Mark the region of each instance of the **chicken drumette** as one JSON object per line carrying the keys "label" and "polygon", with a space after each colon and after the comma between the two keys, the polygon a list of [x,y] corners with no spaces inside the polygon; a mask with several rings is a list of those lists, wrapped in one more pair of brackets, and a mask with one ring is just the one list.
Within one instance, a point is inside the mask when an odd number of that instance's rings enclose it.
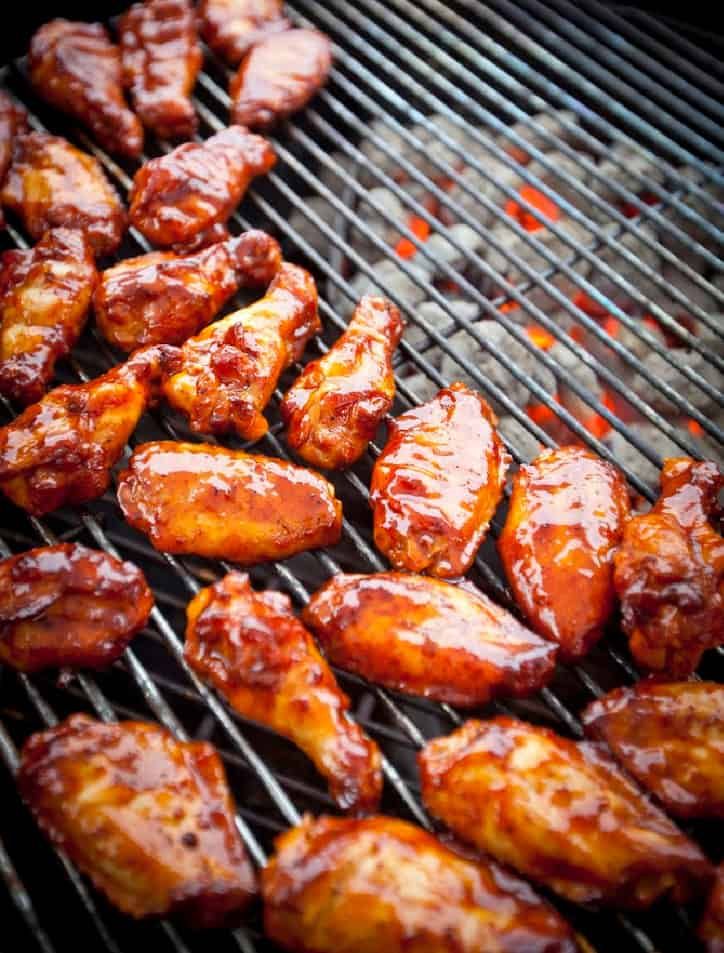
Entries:
{"label": "chicken drumette", "polygon": [[[4,182],[11,163],[14,143],[17,136],[27,130],[27,118],[24,112],[4,91],[0,89],[0,189]],[[0,208],[0,228],[4,227],[4,217]]]}
{"label": "chicken drumette", "polygon": [[251,47],[272,34],[288,30],[292,24],[283,14],[283,0],[201,0],[198,7],[199,24],[201,35],[212,50],[224,59],[232,66],[236,66]]}

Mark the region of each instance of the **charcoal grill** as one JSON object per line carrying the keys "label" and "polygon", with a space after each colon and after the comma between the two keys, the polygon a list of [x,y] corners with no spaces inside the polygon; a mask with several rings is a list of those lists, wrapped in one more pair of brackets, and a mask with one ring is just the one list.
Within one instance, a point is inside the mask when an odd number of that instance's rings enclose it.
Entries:
{"label": "charcoal grill", "polygon": [[[317,26],[333,35],[336,57],[329,86],[273,139],[280,161],[268,179],[254,186],[232,221],[232,228],[265,227],[282,239],[286,257],[310,265],[325,293],[320,305],[327,332],[310,350],[322,352],[344,327],[355,296],[354,277],[367,275],[426,333],[424,345],[401,344],[395,414],[420,401],[420,389],[442,386],[441,354],[476,385],[518,429],[506,442],[518,463],[564,434],[619,464],[642,501],[656,498],[650,475],[660,466],[663,448],[700,457],[720,454],[723,398],[715,372],[722,369],[724,285],[721,281],[724,66],[696,35],[634,8],[603,6],[594,0],[517,1],[363,0],[357,4],[296,0],[287,7],[298,24]],[[238,826],[255,862],[262,864],[275,835],[307,812],[332,811],[332,803],[303,755],[275,734],[237,717],[183,666],[184,606],[192,594],[227,571],[225,564],[158,554],[122,522],[113,492],[81,510],[62,510],[38,521],[4,504],[0,556],[57,540],[77,540],[123,556],[142,566],[157,596],[149,626],[106,674],[28,677],[1,670],[0,751],[5,768],[0,873],[5,880],[3,948],[54,951],[82,948],[120,952],[139,947],[187,953],[205,948],[268,952],[257,912],[243,929],[202,936],[166,922],[135,923],[117,914],[39,834],[16,796],[11,778],[23,739],[77,709],[102,717],[156,719],[182,737],[209,738],[221,750],[238,805]],[[454,709],[375,688],[348,674],[337,673],[359,721],[383,748],[386,784],[382,810],[431,827],[419,799],[413,754],[426,739],[450,730],[462,720]],[[372,545],[367,490],[376,445],[354,469],[333,478],[345,511],[344,536],[339,546],[250,570],[254,584],[286,590],[300,607],[323,580],[336,571],[374,571],[385,567]],[[560,667],[551,685],[534,699],[490,705],[580,737],[577,714],[592,697],[639,676],[615,627],[578,667]],[[696,950],[691,911],[663,903],[644,915],[591,911],[554,901],[598,951]],[[442,276],[479,309],[480,321],[456,314],[443,287],[418,265],[434,257],[406,220],[396,222],[368,189],[384,187],[434,231],[441,226],[426,197],[431,196],[482,239],[475,248],[452,242],[465,265],[442,267]],[[491,183],[490,158],[550,199],[591,237],[582,243],[553,221],[554,249],[513,220],[484,188],[464,188],[463,165]],[[5,85],[28,108],[33,126],[66,135],[94,154],[123,194],[135,169],[114,160],[32,96],[21,59],[4,68]],[[552,372],[604,426],[593,429],[480,329],[491,319],[503,326],[535,363]],[[227,71],[209,52],[195,93],[203,138],[223,127],[228,113]],[[89,379],[119,360],[90,328],[59,375],[62,380]],[[389,259],[450,318],[446,328],[431,323],[372,267],[381,259]],[[493,547],[503,516],[499,512],[470,576],[494,599],[514,607]],[[539,348],[506,305],[513,302],[615,397],[605,401],[555,353]],[[554,432],[469,357],[477,342],[554,422]],[[196,439],[162,408],[145,417],[132,441],[168,437]],[[619,340],[555,282],[563,275],[630,335]],[[364,219],[369,208],[417,250],[414,260],[402,258]],[[278,415],[278,391],[270,409],[271,429],[256,449],[287,458]],[[541,268],[496,239],[495,224],[502,222],[545,262]],[[585,331],[585,346],[538,301],[536,290]],[[689,828],[716,861],[717,842],[710,824]],[[540,175],[558,171],[549,150],[573,160],[555,187]],[[612,152],[615,144],[648,161],[641,174]],[[702,356],[698,363],[683,364],[665,335]],[[721,654],[708,654],[700,674],[721,678]],[[120,254],[139,254],[149,246],[132,230]],[[679,378],[652,373],[645,359],[654,352]],[[519,195],[517,179],[502,192],[532,214],[536,209]],[[689,283],[672,285],[645,251]],[[12,225],[2,236],[8,246],[28,243]],[[595,271],[610,282],[606,294],[586,276]],[[493,247],[507,264],[502,272],[488,262]],[[352,230],[367,240],[367,255],[353,247]],[[629,385],[633,371],[648,388],[643,396]],[[535,166],[522,166],[511,147],[527,152]],[[147,157],[171,146],[148,139]],[[466,331],[469,352],[449,338]],[[556,114],[558,124],[541,126],[541,117]],[[598,160],[610,155],[612,162],[602,173]],[[509,267],[522,278],[511,285]],[[299,368],[280,382],[284,390]]]}

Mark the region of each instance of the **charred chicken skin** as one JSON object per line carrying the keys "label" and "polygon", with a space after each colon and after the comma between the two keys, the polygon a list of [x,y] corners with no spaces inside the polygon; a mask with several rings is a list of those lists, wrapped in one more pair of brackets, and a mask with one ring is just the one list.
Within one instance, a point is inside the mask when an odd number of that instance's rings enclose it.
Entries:
{"label": "charred chicken skin", "polygon": [[34,549],[0,561],[0,661],[26,673],[52,667],[102,668],[109,665],[119,657],[135,634],[143,628],[153,605],[153,598],[142,573],[135,565],[78,544],[62,544]]}
{"label": "charred chicken skin", "polygon": [[640,682],[633,686],[616,689],[590,704],[583,713],[582,718],[587,734],[594,739],[604,741],[617,759],[642,786],[655,795],[669,813],[685,818],[700,817],[724,818],[724,686],[710,681],[668,683]]}
{"label": "charred chicken skin", "polygon": [[127,106],[123,97],[121,60],[118,48],[111,42],[107,31],[102,24],[55,19],[42,25],[31,40],[28,62],[30,79],[37,92],[52,105],[88,127],[100,146],[114,153],[133,158],[141,154],[143,143],[143,131],[139,120]]}
{"label": "charred chicken skin", "polygon": [[698,934],[704,945],[707,953],[724,953],[724,863],[718,867],[714,886],[710,894],[705,911],[699,926]]}
{"label": "charred chicken skin", "polygon": [[198,7],[199,24],[201,35],[212,50],[232,66],[236,66],[251,47],[273,34],[291,29],[291,22],[283,16],[283,3],[279,0],[201,0]]}
{"label": "charred chicken skin", "polygon": [[578,947],[567,923],[523,882],[488,861],[471,861],[452,851],[428,833],[407,822],[382,816],[358,820],[327,817],[308,818],[276,839],[276,852],[262,873],[265,933],[283,948],[298,953],[502,953],[575,953]]}
{"label": "charred chicken skin", "polygon": [[19,790],[42,830],[121,911],[137,918],[177,913],[194,927],[213,927],[237,923],[256,890],[255,875],[235,825],[233,804],[220,758],[210,743],[181,742],[160,726],[138,722],[102,723],[78,713],[53,728],[30,737],[22,751],[18,780]]}
{"label": "charred chicken skin", "polygon": [[341,809],[358,813],[374,811],[378,805],[382,787],[379,749],[349,717],[349,699],[341,690],[307,630],[294,615],[288,596],[276,591],[254,592],[247,575],[234,571],[215,584],[202,590],[188,606],[185,655],[190,667],[222,693],[239,715],[262,723],[293,741],[308,755],[329,784],[332,795]]}
{"label": "charred chicken skin", "polygon": [[665,461],[661,476],[661,495],[648,514],[633,518],[626,527],[622,544],[615,557],[615,588],[621,602],[623,627],[629,639],[631,652],[638,663],[648,669],[678,678],[686,677],[696,669],[704,650],[724,643],[724,539],[711,524],[718,511],[718,495],[724,483],[721,473],[715,463],[697,462],[689,458],[670,458]]}
{"label": "charred chicken skin", "polygon": [[184,345],[174,373],[164,382],[164,396],[173,407],[187,415],[192,431],[210,434],[234,432],[245,440],[258,440],[268,431],[268,424],[262,412],[269,400],[284,369],[300,358],[309,339],[322,329],[317,309],[317,292],[313,277],[302,268],[283,262],[264,298],[213,323]]}
{"label": "charred chicken skin", "polygon": [[362,456],[384,416],[392,406],[395,392],[392,357],[401,337],[404,325],[398,309],[386,299],[365,296],[358,304],[348,328],[325,356],[308,364],[285,397],[280,407],[282,418],[288,427],[287,441],[299,456],[312,466],[324,469],[342,469],[350,466]]}
{"label": "charred chicken skin", "polygon": [[179,344],[208,324],[231,296],[242,286],[267,285],[278,271],[281,261],[279,246],[275,239],[261,231],[249,231],[237,237],[185,256],[178,256],[168,252],[155,252],[122,261],[102,273],[93,301],[97,324],[109,343],[127,352],[141,346],[160,343]]}
{"label": "charred chicken skin", "polygon": [[616,468],[584,449],[572,446],[543,451],[530,465],[521,467],[515,478],[506,522],[497,544],[506,574],[521,609],[534,629],[560,645],[561,658],[571,660],[584,656],[600,637],[615,604],[613,580],[613,556],[622,538],[629,512],[629,500],[625,481]]}
{"label": "charred chicken skin", "polygon": [[337,543],[341,533],[342,510],[331,485],[315,472],[275,459],[203,444],[158,442],[144,444],[137,448],[119,481],[118,498],[125,517],[132,526],[148,535],[153,545],[161,551],[192,554],[235,561],[247,565],[269,560],[280,560],[304,550]]}
{"label": "charred chicken skin", "polygon": [[615,765],[599,746],[586,742],[577,743],[561,737],[550,730],[503,716],[484,722],[471,720],[448,737],[431,740],[419,755],[423,799],[430,812],[461,838],[574,902],[597,902],[625,908],[644,908],[667,893],[680,902],[707,887],[713,871],[703,854]]}
{"label": "charred chicken skin", "polygon": [[212,136],[203,143],[187,142],[168,153],[145,163],[135,175],[130,196],[130,218],[132,223],[149,241],[158,246],[169,246],[188,242],[218,223],[226,221],[239,203],[253,179],[269,171],[276,161],[274,150],[267,140],[238,126],[231,126]]}
{"label": "charred chicken skin", "polygon": [[119,22],[123,83],[129,89],[134,108],[143,125],[162,138],[177,139],[190,139],[197,130],[197,118],[190,98],[203,59],[196,33],[193,8],[188,0],[147,0],[132,5]]}
{"label": "charred chicken skin", "polygon": [[535,635],[470,584],[456,586],[440,580],[409,574],[391,572],[366,575],[335,575],[311,598],[302,618],[314,632],[330,662],[390,688],[465,707],[481,705],[498,695],[527,695],[543,687],[553,674],[557,647]]}
{"label": "charred chicken skin", "polygon": [[479,395],[459,382],[439,391],[433,399],[391,421],[388,441],[374,466],[369,499],[373,509],[375,543],[396,569],[426,573],[440,577],[459,577],[469,569],[502,494],[509,457],[495,429],[497,421],[490,407]]}

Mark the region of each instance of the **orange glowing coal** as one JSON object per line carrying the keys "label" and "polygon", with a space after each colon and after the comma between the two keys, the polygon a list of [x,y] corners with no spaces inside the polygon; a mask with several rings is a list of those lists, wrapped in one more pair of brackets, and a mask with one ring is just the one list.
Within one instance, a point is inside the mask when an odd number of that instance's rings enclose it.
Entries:
{"label": "orange glowing coal", "polygon": [[[611,425],[604,417],[597,413],[594,413],[587,419],[583,423],[587,430],[596,438],[601,439],[607,435],[611,429]],[[615,401],[613,397],[608,391],[604,390],[599,401],[613,414],[616,410]]]}
{"label": "orange glowing coal", "polygon": [[699,438],[704,436],[704,431],[703,427],[699,423],[699,422],[692,418],[689,418],[686,423],[687,428],[692,435]]}
{"label": "orange glowing coal", "polygon": [[556,342],[556,338],[544,328],[538,325],[528,325],[525,329],[527,335],[534,344],[541,349],[546,350],[550,349]]}
{"label": "orange glowing coal", "polygon": [[560,211],[555,203],[541,192],[529,185],[524,185],[518,191],[519,196],[530,205],[540,214],[536,215],[521,206],[518,201],[511,199],[506,202],[505,211],[510,217],[515,218],[524,229],[530,232],[534,232],[546,226],[547,222],[554,222],[560,218]]}
{"label": "orange glowing coal", "polygon": [[575,293],[572,297],[572,303],[587,315],[597,319],[603,319],[608,317],[608,312],[582,290]]}
{"label": "orange glowing coal", "polygon": [[[421,241],[424,242],[429,238],[430,232],[430,226],[427,221],[417,216],[410,215],[407,224],[408,229]],[[406,237],[402,237],[395,246],[395,251],[398,256],[404,259],[409,259],[413,258],[417,251],[415,244]]]}

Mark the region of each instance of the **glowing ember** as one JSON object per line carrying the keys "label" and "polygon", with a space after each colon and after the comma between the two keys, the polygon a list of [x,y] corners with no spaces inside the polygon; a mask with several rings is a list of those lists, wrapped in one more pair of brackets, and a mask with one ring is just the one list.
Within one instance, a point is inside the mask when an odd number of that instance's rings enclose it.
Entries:
{"label": "glowing ember", "polygon": [[[605,437],[611,430],[611,425],[604,417],[597,413],[595,413],[583,422],[587,430],[598,439]],[[603,390],[600,400],[604,407],[612,413],[616,412],[615,401],[610,392]]]}
{"label": "glowing ember", "polygon": [[574,305],[590,317],[601,319],[608,317],[608,311],[592,299],[583,291],[578,291],[573,296],[571,300]]}
{"label": "glowing ember", "polygon": [[525,329],[527,335],[534,344],[541,349],[546,350],[550,349],[555,344],[556,338],[544,328],[538,325],[528,325]]}
{"label": "glowing ember", "polygon": [[[427,241],[430,234],[430,226],[426,220],[413,215],[408,218],[407,228],[421,241]],[[395,247],[395,251],[398,256],[405,259],[410,259],[416,254],[417,250],[416,245],[409,239],[405,237],[400,239]]]}
{"label": "glowing ember", "polygon": [[547,223],[551,221],[555,222],[560,216],[560,211],[555,203],[542,193],[530,185],[524,185],[518,191],[519,196],[538,211],[539,216],[535,215],[522,207],[516,200],[510,199],[505,206],[505,212],[511,217],[516,218],[520,225],[528,231],[533,232],[545,227]]}
{"label": "glowing ember", "polygon": [[[545,428],[545,426],[553,423],[557,418],[555,411],[546,404],[540,403],[533,403],[526,406],[526,413],[529,418],[541,427]],[[560,396],[557,393],[552,396],[557,403],[561,403]]]}
{"label": "glowing ember", "polygon": [[502,313],[509,313],[517,310],[520,306],[518,302],[512,299],[505,302],[500,306],[498,310]]}
{"label": "glowing ember", "polygon": [[686,425],[689,431],[693,436],[698,437],[704,437],[704,432],[703,428],[694,418],[688,418]]}
{"label": "glowing ember", "polygon": [[602,327],[607,334],[612,337],[617,337],[619,334],[621,323],[618,319],[610,315],[608,315],[603,322]]}

